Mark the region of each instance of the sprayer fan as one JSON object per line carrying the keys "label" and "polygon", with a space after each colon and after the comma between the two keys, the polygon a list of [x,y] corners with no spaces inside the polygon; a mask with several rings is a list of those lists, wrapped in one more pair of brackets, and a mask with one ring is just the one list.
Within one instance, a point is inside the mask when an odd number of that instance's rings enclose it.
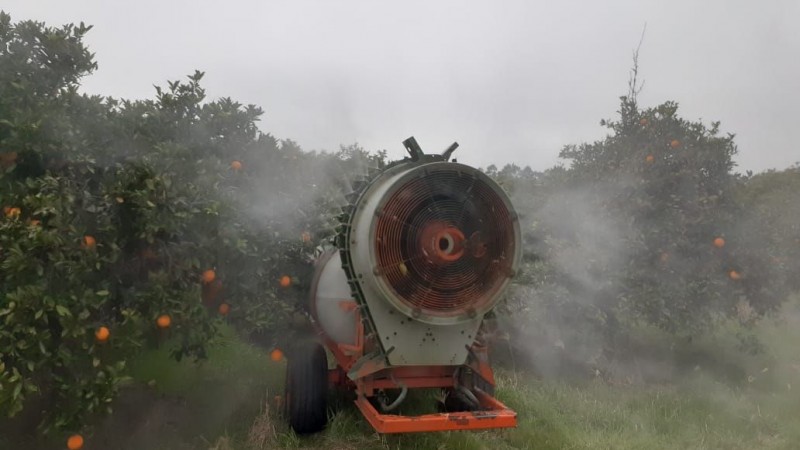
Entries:
{"label": "sprayer fan", "polygon": [[493,181],[473,168],[455,163],[439,163],[420,167],[401,180],[379,206],[373,228],[375,257],[380,277],[389,288],[391,300],[415,316],[444,320],[457,317],[474,317],[490,310],[498,298],[495,294],[502,289],[513,270],[515,247],[515,217],[505,195]]}

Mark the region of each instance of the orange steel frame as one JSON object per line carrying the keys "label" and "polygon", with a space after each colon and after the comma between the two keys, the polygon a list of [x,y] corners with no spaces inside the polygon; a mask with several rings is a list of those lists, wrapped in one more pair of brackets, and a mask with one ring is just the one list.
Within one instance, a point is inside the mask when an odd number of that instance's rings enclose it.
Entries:
{"label": "orange steel frame", "polygon": [[[346,310],[353,310],[356,315],[356,342],[352,345],[338,343],[329,338],[319,326],[315,326],[319,335],[336,360],[337,367],[329,370],[329,381],[331,385],[354,390],[356,394],[355,404],[375,430],[380,433],[403,433],[516,427],[517,422],[516,413],[488,393],[478,388],[474,388],[474,393],[481,406],[482,411],[472,411],[406,416],[380,413],[367,398],[374,396],[377,390],[388,389],[398,389],[405,385],[408,389],[419,388],[443,388],[454,387],[457,366],[425,366],[373,367],[363,371],[368,374],[351,381],[347,374],[365,353],[364,327],[354,301],[341,301],[339,306]],[[467,366],[475,376],[480,376],[491,388],[495,384],[492,370],[488,358],[488,350],[484,345],[474,344],[470,349],[471,358]]]}

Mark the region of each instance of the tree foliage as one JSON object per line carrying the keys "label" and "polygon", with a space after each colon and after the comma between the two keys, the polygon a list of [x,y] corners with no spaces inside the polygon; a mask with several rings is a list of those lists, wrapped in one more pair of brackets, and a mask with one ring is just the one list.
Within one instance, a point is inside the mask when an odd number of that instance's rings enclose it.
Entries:
{"label": "tree foliage", "polygon": [[[0,14],[0,207],[0,323],[0,413],[15,416],[32,396],[48,402],[44,428],[77,429],[88,415],[110,409],[110,403],[124,378],[126,360],[147,346],[169,341],[175,357],[203,358],[221,320],[231,321],[242,333],[268,345],[290,337],[291,317],[300,309],[315,247],[327,237],[331,209],[338,206],[336,192],[345,187],[348,173],[361,165],[381,165],[385,154],[369,155],[357,146],[343,148],[337,155],[304,153],[292,141],[280,141],[257,130],[261,109],[225,98],[209,101],[200,84],[202,72],[157,90],[154,100],[132,101],[86,95],[79,92],[79,81],[97,66],[82,40],[89,28],[83,25],[52,28],[36,22],[12,23],[8,15]],[[94,336],[100,326],[110,329],[110,339],[101,342]],[[156,319],[164,314],[171,318],[169,328],[159,329]],[[294,286],[281,289],[278,280],[284,275],[292,277]],[[230,313],[223,318],[217,311],[222,302],[230,305]],[[215,279],[203,283],[201,275],[213,269]]]}
{"label": "tree foliage", "polygon": [[563,148],[560,156],[570,164],[538,173],[510,165],[501,170],[491,167],[487,171],[510,190],[523,217],[525,235],[525,269],[509,302],[511,309],[530,313],[520,322],[543,341],[569,347],[574,357],[588,342],[591,349],[577,357],[584,362],[615,351],[615,341],[626,328],[641,321],[687,337],[702,333],[731,318],[747,325],[778,307],[797,286],[787,270],[798,247],[790,245],[797,234],[797,171],[793,169],[784,172],[747,177],[733,173],[734,135],[721,135],[718,122],[709,126],[679,118],[677,103],[668,102],[653,108],[641,109],[629,97],[622,97],[618,119],[602,121],[609,134],[601,141]]}

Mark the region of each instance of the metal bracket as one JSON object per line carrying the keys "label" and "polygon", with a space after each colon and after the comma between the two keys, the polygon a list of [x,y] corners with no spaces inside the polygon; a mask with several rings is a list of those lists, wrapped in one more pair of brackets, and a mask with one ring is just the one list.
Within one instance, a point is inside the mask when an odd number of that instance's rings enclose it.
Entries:
{"label": "metal bracket", "polygon": [[381,352],[373,352],[362,357],[356,362],[347,374],[348,378],[353,381],[375,373],[388,367],[385,355]]}
{"label": "metal bracket", "polygon": [[408,152],[410,156],[413,161],[417,161],[423,157],[424,153],[414,137],[412,136],[403,141],[403,144]]}

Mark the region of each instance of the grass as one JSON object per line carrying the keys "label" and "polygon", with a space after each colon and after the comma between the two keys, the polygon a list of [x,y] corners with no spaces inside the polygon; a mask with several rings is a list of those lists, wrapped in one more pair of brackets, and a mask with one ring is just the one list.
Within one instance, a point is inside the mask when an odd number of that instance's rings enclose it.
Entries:
{"label": "grass", "polygon": [[[762,321],[753,331],[766,349],[755,355],[741,352],[736,334],[741,329],[732,325],[693,343],[678,340],[653,330],[642,333],[641,339],[660,362],[667,361],[673,368],[668,382],[651,383],[639,381],[634,377],[609,380],[598,378],[580,383],[537,379],[523,372],[499,371],[497,396],[520,414],[517,429],[479,432],[459,432],[390,436],[379,436],[372,431],[353,406],[345,404],[334,413],[327,431],[308,438],[297,438],[279,421],[275,426],[277,434],[271,445],[276,448],[370,449],[642,449],[791,449],[800,448],[800,329],[800,300],[789,303],[779,317]],[[236,436],[228,436],[235,445]],[[639,364],[649,364],[644,358]]]}
{"label": "grass", "polygon": [[[600,380],[577,385],[551,381],[534,381],[521,374],[502,373],[498,396],[520,414],[520,423],[517,429],[479,432],[459,432],[388,436],[375,435],[351,406],[335,412],[327,431],[308,438],[297,438],[280,423],[273,425],[280,431],[267,448],[384,449],[586,449],[707,449],[798,448],[800,437],[797,433],[800,415],[800,398],[728,386],[699,373],[676,386],[614,386]],[[236,436],[226,436],[233,448],[252,448],[245,445],[236,447]]]}
{"label": "grass", "polygon": [[[117,403],[114,415],[95,426],[84,448],[262,450],[278,448],[297,449],[561,449],[800,449],[800,304],[800,300],[789,304],[780,318],[763,321],[754,331],[767,350],[754,356],[737,350],[734,327],[689,344],[651,330],[641,334],[644,347],[652,349],[653,358],[675,369],[657,383],[621,375],[611,379],[599,377],[581,382],[538,379],[524,372],[498,371],[498,397],[519,413],[519,425],[516,429],[475,432],[454,432],[383,436],[374,433],[351,402],[339,399],[325,431],[311,437],[299,437],[287,428],[277,412],[274,395],[282,393],[285,364],[271,361],[266,351],[241,342],[228,329],[203,364],[170,361],[166,348],[149,351],[131,364],[134,383]],[[433,400],[431,393],[419,393],[408,409]],[[629,370],[649,362],[645,357]]]}
{"label": "grass", "polygon": [[274,397],[270,393],[282,392],[285,364],[273,362],[265,351],[240,341],[231,329],[223,328],[220,338],[209,350],[208,360],[198,363],[189,360],[178,362],[169,358],[169,346],[146,352],[131,363],[131,376],[138,385],[146,385],[151,392],[149,398],[156,397],[172,415],[167,419],[174,425],[165,429],[146,429],[146,433],[154,435],[156,439],[145,438],[129,448],[202,448],[217,440],[220,435],[247,436],[254,418],[263,415],[265,399]]}

